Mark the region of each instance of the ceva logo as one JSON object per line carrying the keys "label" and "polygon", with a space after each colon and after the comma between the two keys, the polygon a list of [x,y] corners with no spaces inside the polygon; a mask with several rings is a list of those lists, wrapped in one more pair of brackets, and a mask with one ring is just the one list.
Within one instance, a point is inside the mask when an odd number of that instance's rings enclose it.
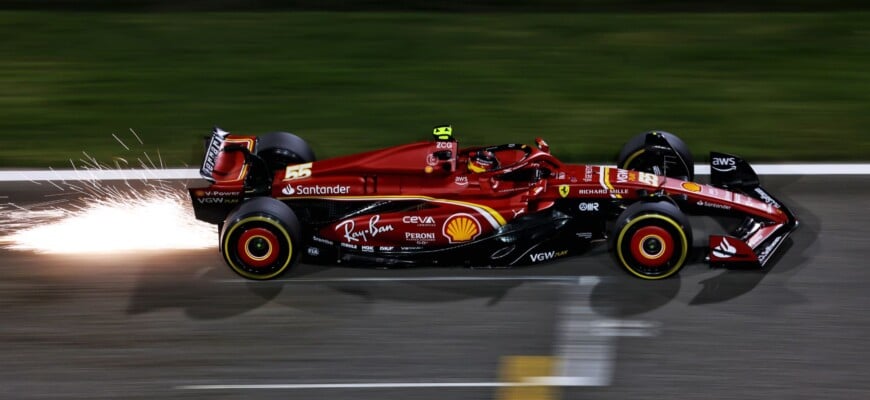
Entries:
{"label": "ceva logo", "polygon": [[434,225],[436,220],[431,216],[404,216],[402,219],[403,223],[407,224],[430,225]]}

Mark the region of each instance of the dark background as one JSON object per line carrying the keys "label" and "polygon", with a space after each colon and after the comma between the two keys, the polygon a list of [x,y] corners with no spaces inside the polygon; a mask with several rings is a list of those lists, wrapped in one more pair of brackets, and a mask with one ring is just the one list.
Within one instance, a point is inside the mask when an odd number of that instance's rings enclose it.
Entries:
{"label": "dark background", "polygon": [[539,1],[503,0],[446,0],[438,1],[416,0],[374,0],[362,1],[340,0],[301,0],[291,1],[269,0],[94,0],[1,0],[0,9],[47,9],[77,11],[87,10],[116,11],[232,11],[287,10],[352,11],[434,11],[457,12],[754,12],[765,11],[806,12],[863,10],[870,9],[868,2],[856,0],[832,0],[828,1],[808,0],[778,0],[758,1],[744,0],[722,1],[659,1],[625,0],[543,0]]}

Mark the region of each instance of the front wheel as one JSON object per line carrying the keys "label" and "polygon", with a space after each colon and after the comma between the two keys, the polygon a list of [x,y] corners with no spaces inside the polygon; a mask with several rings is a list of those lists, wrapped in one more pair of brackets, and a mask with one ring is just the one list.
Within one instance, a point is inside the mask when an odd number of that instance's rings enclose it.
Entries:
{"label": "front wheel", "polygon": [[276,278],[288,270],[294,263],[297,258],[300,234],[300,224],[292,210],[286,205],[272,198],[259,197],[242,204],[225,220],[221,234],[221,251],[226,262],[234,272],[248,279],[263,280]]}
{"label": "front wheel", "polygon": [[629,273],[640,278],[651,280],[663,279],[675,274],[685,265],[692,242],[691,230],[686,217],[674,204],[664,201],[652,203],[637,203],[629,207],[620,215],[614,228],[611,243],[617,262]]}
{"label": "front wheel", "polygon": [[671,133],[662,131],[650,131],[636,135],[623,146],[617,158],[617,167],[624,169],[629,169],[652,173],[658,175],[672,177],[690,181],[694,179],[694,161],[687,145],[677,136]]}

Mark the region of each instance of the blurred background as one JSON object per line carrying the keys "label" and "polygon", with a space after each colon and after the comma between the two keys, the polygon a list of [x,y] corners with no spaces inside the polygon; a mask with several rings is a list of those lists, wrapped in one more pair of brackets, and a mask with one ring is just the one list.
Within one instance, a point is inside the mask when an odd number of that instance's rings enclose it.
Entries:
{"label": "blurred background", "polygon": [[0,0],[0,167],[66,167],[84,151],[102,161],[124,149],[110,136],[134,130],[171,166],[197,165],[201,157],[201,139],[215,124],[231,132],[257,134],[279,130],[294,132],[311,142],[320,159],[425,138],[433,125],[451,123],[462,143],[529,142],[537,135],[549,140],[555,155],[570,161],[611,161],[624,140],[649,128],[670,131],[682,136],[702,161],[710,148],[740,154],[751,161],[866,160],[870,146],[870,3],[862,1],[696,1],[584,0],[359,1],[41,0]]}
{"label": "blurred background", "polygon": [[[429,138],[432,126],[449,123],[463,145],[548,140],[554,155],[571,162],[612,162],[626,139],[653,128],[682,136],[702,166],[710,149],[740,154],[751,162],[822,161],[870,161],[870,2],[853,0],[668,0],[396,0],[0,0],[0,168],[68,168],[77,165],[143,157],[131,129],[143,140],[150,162],[175,167],[199,165],[203,138],[216,125],[235,133],[293,132],[305,138],[323,158]],[[800,216],[801,227],[784,247],[784,255],[768,272],[708,269],[701,251],[680,276],[658,282],[635,280],[616,267],[604,245],[586,255],[528,269],[480,270],[426,267],[390,270],[301,265],[283,280],[256,284],[239,279],[223,263],[212,226],[207,249],[145,250],[114,254],[41,254],[0,248],[0,399],[107,399],[481,399],[516,400],[680,398],[730,399],[870,399],[867,239],[870,235],[869,176],[764,176],[764,185]],[[68,182],[0,182],[0,232],[52,225],[50,212],[83,209],[108,197],[119,213],[42,241],[52,247],[78,240],[100,247],[131,232],[142,236],[127,243],[148,244],[172,231],[191,237],[182,217],[140,206],[148,191],[112,197],[101,183],[91,193]],[[587,378],[564,387],[514,387],[510,384],[539,377]],[[163,203],[189,204],[180,180],[176,191],[149,185]],[[284,390],[261,388],[263,384],[286,384]]]}

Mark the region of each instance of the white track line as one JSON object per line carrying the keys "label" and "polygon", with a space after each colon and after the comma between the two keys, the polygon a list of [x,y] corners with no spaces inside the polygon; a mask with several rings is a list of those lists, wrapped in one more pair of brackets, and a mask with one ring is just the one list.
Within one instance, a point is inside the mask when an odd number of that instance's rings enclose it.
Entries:
{"label": "white track line", "polygon": [[[509,277],[497,276],[492,277],[476,276],[467,277],[453,276],[451,277],[410,277],[299,279],[285,281],[297,283],[342,282],[378,282],[429,281],[497,281],[513,280],[540,281],[567,281],[571,283],[565,287],[569,292],[567,307],[576,314],[567,316],[563,311],[561,317],[568,319],[561,321],[557,327],[559,331],[559,343],[557,347],[557,356],[563,361],[559,370],[560,376],[548,376],[528,377],[518,382],[457,381],[421,382],[364,382],[300,383],[244,384],[219,384],[179,385],[174,389],[185,390],[289,390],[312,389],[392,389],[415,388],[493,388],[547,386],[600,386],[609,385],[613,361],[610,336],[620,336],[612,333],[599,334],[586,330],[581,332],[574,329],[579,326],[591,328],[600,325],[602,321],[597,321],[591,309],[578,306],[578,304],[587,301],[593,287],[601,282],[601,278],[594,276],[524,276]],[[596,336],[591,339],[579,337],[579,334]],[[585,373],[589,376],[575,376],[576,372]],[[589,360],[590,350],[594,356]],[[583,309],[579,316],[576,311]],[[600,342],[599,337],[607,342]],[[591,340],[595,343],[587,343]]]}
{"label": "white track line", "polygon": [[[18,170],[0,171],[0,182],[51,181],[129,180],[159,179],[166,180],[184,180],[201,179],[197,169],[178,169],[114,170],[106,169],[104,170]],[[760,175],[870,175],[870,164],[862,163],[834,164],[830,163],[820,164],[805,163],[803,164],[763,164],[753,165],[753,169]],[[694,168],[697,175],[709,175],[711,169],[706,165],[699,165]]]}
{"label": "white track line", "polygon": [[198,170],[192,169],[147,169],[119,170],[103,169],[101,170],[22,170],[0,171],[0,182],[52,181],[61,181],[126,180],[145,180],[149,179],[172,180],[201,179]]}
{"label": "white track line", "polygon": [[[870,175],[870,164],[863,163],[833,164],[829,163],[819,164],[805,163],[807,164],[750,164],[757,174],[762,175]],[[710,169],[709,165],[695,165],[695,175],[710,175]]]}
{"label": "white track line", "polygon": [[615,354],[614,338],[618,336],[650,336],[658,324],[642,321],[600,320],[592,310],[581,305],[588,300],[593,287],[601,282],[601,278],[594,276],[565,276],[467,277],[456,276],[452,277],[411,277],[298,279],[285,281],[297,283],[340,282],[373,282],[432,281],[494,281],[517,280],[540,281],[566,281],[573,283],[565,286],[566,293],[563,298],[557,330],[557,343],[555,347],[555,355],[559,361],[558,375],[529,377],[517,382],[496,382],[478,381],[466,382],[449,380],[433,382],[351,382],[240,384],[208,384],[175,386],[180,390],[277,390],[332,389],[397,389],[420,388],[498,388],[544,386],[563,387],[586,386],[608,386],[612,379]]}
{"label": "white track line", "polygon": [[[541,386],[545,384],[535,381],[527,382],[386,382],[366,383],[362,382],[356,383],[312,383],[292,384],[288,383],[278,384],[226,384],[204,385],[191,385],[177,386],[176,389],[187,390],[241,390],[270,389],[391,389],[414,388],[489,388],[508,387]],[[549,382],[545,385],[554,386]]]}
{"label": "white track line", "polygon": [[612,379],[615,355],[613,335],[596,335],[594,329],[599,316],[589,307],[584,304],[589,301],[594,283],[585,285],[581,283],[597,281],[586,277],[580,280],[581,285],[566,285],[560,303],[554,349],[559,361],[558,375],[559,381],[571,382],[579,379],[587,382],[592,386],[608,386]]}

